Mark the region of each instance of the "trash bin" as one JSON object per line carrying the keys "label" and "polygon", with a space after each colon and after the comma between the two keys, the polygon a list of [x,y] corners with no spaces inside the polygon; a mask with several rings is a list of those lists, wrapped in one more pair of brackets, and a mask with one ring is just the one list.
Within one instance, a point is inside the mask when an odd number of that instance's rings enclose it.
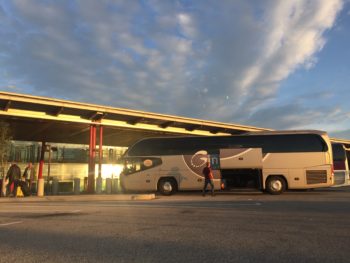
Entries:
{"label": "trash bin", "polygon": [[114,193],[118,193],[119,191],[119,179],[117,178],[113,178],[112,181],[112,192]]}
{"label": "trash bin", "polygon": [[80,195],[80,178],[74,178],[74,194],[78,195],[79,193]]}
{"label": "trash bin", "polygon": [[83,187],[85,193],[86,191],[87,193],[88,187],[88,177],[84,177],[84,189]]}
{"label": "trash bin", "polygon": [[59,189],[59,181],[57,177],[53,177],[52,182],[52,195],[58,195]]}
{"label": "trash bin", "polygon": [[101,194],[102,192],[102,177],[97,177],[96,182],[96,192],[97,194]]}
{"label": "trash bin", "polygon": [[111,194],[112,190],[112,179],[111,178],[107,178],[106,181],[106,192],[107,194]]}

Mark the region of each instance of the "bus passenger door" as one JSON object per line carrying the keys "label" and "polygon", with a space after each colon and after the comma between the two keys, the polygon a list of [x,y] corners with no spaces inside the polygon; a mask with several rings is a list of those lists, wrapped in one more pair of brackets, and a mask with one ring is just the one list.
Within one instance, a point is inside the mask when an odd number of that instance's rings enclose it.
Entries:
{"label": "bus passenger door", "polygon": [[157,184],[156,179],[159,173],[159,169],[160,159],[156,158],[136,158],[134,159],[129,159],[128,169],[124,171],[123,180],[122,179],[124,188],[128,190],[145,191],[153,191],[157,190]]}

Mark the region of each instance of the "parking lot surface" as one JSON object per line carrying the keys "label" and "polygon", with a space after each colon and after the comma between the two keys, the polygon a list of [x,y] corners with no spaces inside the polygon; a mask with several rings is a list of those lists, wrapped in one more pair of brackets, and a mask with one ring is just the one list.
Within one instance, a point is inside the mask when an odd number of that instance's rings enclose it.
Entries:
{"label": "parking lot surface", "polygon": [[0,230],[1,236],[0,251],[2,260],[18,262],[59,262],[68,261],[99,262],[240,262],[348,262],[350,255],[348,248],[350,241],[350,188],[332,188],[319,190],[288,192],[282,195],[274,196],[258,192],[242,191],[218,193],[214,197],[210,196],[203,197],[200,192],[187,192],[169,196],[156,196],[150,200],[118,200],[114,197],[84,196],[69,200],[69,197],[53,197],[49,200],[30,198],[23,201],[12,199],[0,203]]}

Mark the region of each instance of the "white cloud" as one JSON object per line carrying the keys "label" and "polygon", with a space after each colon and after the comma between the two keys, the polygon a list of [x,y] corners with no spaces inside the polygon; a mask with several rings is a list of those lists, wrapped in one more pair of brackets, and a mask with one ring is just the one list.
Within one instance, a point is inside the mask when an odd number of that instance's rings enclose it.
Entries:
{"label": "white cloud", "polygon": [[340,125],[345,125],[350,119],[345,112],[338,107],[332,105],[324,106],[319,106],[315,108],[312,108],[296,102],[291,104],[274,106],[261,109],[250,116],[249,120],[246,121],[253,125],[284,130],[291,129],[317,129],[329,131],[334,131],[334,123],[338,123]]}
{"label": "white cloud", "polygon": [[[267,85],[271,85],[273,95],[277,89],[274,83],[279,82],[287,77],[298,67],[302,66],[309,68],[315,63],[317,52],[321,50],[325,43],[323,33],[333,25],[337,14],[342,6],[342,1],[280,1],[272,11],[266,13],[266,32],[260,53],[252,64],[246,68],[238,85],[242,88],[244,94],[250,93],[254,90],[259,91],[262,86],[264,90]],[[253,96],[248,95],[245,101],[249,101]]]}
{"label": "white cloud", "polygon": [[[0,23],[7,26],[0,29],[0,42],[0,66],[8,71],[11,77],[4,77],[0,84],[4,87],[13,84],[16,77],[16,86],[31,86],[30,93],[48,96],[52,94],[70,99],[193,117],[248,124],[257,124],[274,128],[283,126],[300,127],[308,123],[316,123],[320,119],[319,108],[304,107],[305,100],[298,101],[298,106],[289,101],[281,110],[284,114],[275,119],[269,109],[276,109],[273,103],[281,82],[299,68],[309,69],[317,65],[317,54],[326,44],[325,32],[333,27],[337,16],[343,5],[342,0],[253,1],[219,1],[211,0],[190,2],[187,6],[178,1],[96,1],[92,0],[76,1],[14,1],[0,1]],[[298,116],[286,110],[305,109],[307,114],[298,120]],[[266,113],[267,122],[257,120],[263,117],[262,113]],[[335,111],[335,117],[343,114]]]}
{"label": "white cloud", "polygon": [[192,38],[196,36],[196,28],[190,15],[185,13],[181,13],[177,15],[179,25],[180,25],[181,32],[187,37],[190,38]]}

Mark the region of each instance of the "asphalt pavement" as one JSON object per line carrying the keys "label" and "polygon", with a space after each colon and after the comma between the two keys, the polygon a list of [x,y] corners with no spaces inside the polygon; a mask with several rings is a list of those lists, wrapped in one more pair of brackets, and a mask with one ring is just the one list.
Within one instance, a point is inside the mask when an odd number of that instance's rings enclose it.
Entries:
{"label": "asphalt pavement", "polygon": [[155,199],[155,194],[82,194],[80,195],[48,195],[41,197],[36,196],[18,197],[0,197],[0,203],[23,202],[43,202],[76,201],[117,201],[140,200],[150,200]]}
{"label": "asphalt pavement", "polygon": [[309,191],[293,191],[277,196],[255,192],[218,192],[216,196],[201,196],[200,192],[185,192],[170,196],[151,195],[149,200],[136,200],[141,194],[56,196],[13,198],[0,198],[0,262],[153,262],[298,262],[349,262],[350,254],[348,247],[350,243],[350,188],[338,188]]}

